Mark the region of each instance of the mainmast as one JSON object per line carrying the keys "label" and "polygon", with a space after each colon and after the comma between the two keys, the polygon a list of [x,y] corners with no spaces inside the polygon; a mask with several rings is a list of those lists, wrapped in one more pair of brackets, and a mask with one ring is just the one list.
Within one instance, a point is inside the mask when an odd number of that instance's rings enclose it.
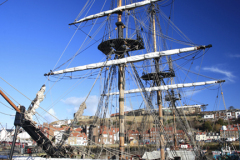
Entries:
{"label": "mainmast", "polygon": [[[124,64],[120,64],[119,67],[119,74],[118,72],[119,80],[118,84],[119,88],[119,141],[120,159],[124,158],[123,157],[124,147],[124,139],[125,135],[124,130],[124,121],[125,123],[124,114],[124,85],[125,81],[124,77],[125,73],[125,66]],[[122,22],[122,12],[119,12],[118,15],[118,22],[116,23],[118,31],[118,39],[123,39],[123,28],[124,26]],[[118,58],[124,58],[124,51],[123,51],[119,54]],[[118,0],[118,7],[121,7],[122,5],[122,0]]]}

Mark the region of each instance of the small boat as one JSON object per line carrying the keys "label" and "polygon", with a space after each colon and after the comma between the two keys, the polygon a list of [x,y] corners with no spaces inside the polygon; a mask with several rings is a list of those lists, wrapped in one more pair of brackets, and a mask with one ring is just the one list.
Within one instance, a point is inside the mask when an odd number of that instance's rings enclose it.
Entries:
{"label": "small boat", "polygon": [[221,151],[212,151],[213,157],[213,159],[220,160],[220,159],[224,159],[239,160],[240,159],[238,151],[233,150],[232,151],[230,147],[226,145],[226,146],[221,148]]}

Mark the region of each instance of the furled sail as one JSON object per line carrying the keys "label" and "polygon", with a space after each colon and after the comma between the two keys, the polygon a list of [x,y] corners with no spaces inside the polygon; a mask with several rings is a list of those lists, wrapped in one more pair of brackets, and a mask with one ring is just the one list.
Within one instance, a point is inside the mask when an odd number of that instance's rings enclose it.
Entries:
{"label": "furled sail", "polygon": [[175,107],[180,109],[183,108],[189,108],[196,107],[207,106],[205,104],[203,105],[187,105],[179,106]]}
{"label": "furled sail", "polygon": [[109,61],[96,63],[82,66],[75,67],[57,71],[52,72],[45,74],[45,76],[52,75],[61,74],[70,72],[81,71],[91,69],[95,69],[108,66],[121,64],[137,62],[149,59],[157,58],[161,56],[167,56],[181,53],[185,52],[194,51],[196,50],[208,48],[212,46],[213,45],[209,45],[207,46],[202,46],[188,47],[186,48],[169,50],[157,52],[153,52],[145,54],[128,57]]}
{"label": "furled sail", "polygon": [[161,0],[145,0],[145,1],[134,3],[127,5],[115,8],[115,9],[102,12],[101,12],[97,14],[91,15],[81,19],[70,24],[71,25],[79,23],[90,20],[102,17],[107,16],[111,14],[118,13],[119,11],[130,10],[135,9],[133,8],[141,7],[145,5],[150,4],[150,3],[159,1]]}
{"label": "furled sail", "polygon": [[[145,91],[147,91],[148,92],[152,91],[167,90],[172,89],[183,88],[197,86],[207,85],[212,84],[225,82],[225,80],[218,80],[216,81],[211,81],[201,82],[189,83],[181,84],[165,85],[157,86],[153,87],[145,88]],[[125,90],[124,93],[125,94],[135,93],[142,92],[144,91],[143,89],[134,89],[130,90]],[[101,96],[104,96],[117,95],[120,93],[118,92],[114,92],[110,93],[107,94]]]}
{"label": "furled sail", "polygon": [[[186,105],[180,106],[176,106],[177,109],[192,108],[199,108],[203,106],[208,106],[205,104],[201,105]],[[167,108],[162,108],[162,110],[168,110],[173,108],[169,107]],[[157,109],[151,109],[154,110],[159,110]]]}

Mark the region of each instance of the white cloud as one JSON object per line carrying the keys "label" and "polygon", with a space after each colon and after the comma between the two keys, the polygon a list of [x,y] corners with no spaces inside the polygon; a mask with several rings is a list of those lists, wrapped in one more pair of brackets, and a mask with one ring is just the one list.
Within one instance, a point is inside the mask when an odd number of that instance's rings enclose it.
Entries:
{"label": "white cloud", "polygon": [[[49,122],[57,121],[57,119],[53,117],[56,117],[56,114],[54,110],[52,109],[51,108],[48,112],[48,113],[47,112],[44,116],[44,118]],[[48,114],[49,112],[51,114]]]}
{"label": "white cloud", "polygon": [[[86,97],[70,97],[64,100],[60,100],[64,103],[70,107],[67,108],[67,112],[72,113],[78,112],[77,111],[79,107],[84,101]],[[88,107],[84,110],[84,115],[95,115],[96,109],[97,111],[98,101],[98,97],[96,96],[89,96],[86,102],[86,106]]]}
{"label": "white cloud", "polygon": [[233,58],[240,58],[240,54],[230,54],[229,56]]}
{"label": "white cloud", "polygon": [[131,107],[125,106],[124,107],[124,111],[131,111],[133,109]]}
{"label": "white cloud", "polygon": [[222,70],[216,67],[204,67],[203,70],[217,73],[224,74],[222,75],[227,76],[223,79],[226,79],[230,81],[230,82],[234,82],[234,79],[235,77],[230,71]]}
{"label": "white cloud", "polygon": [[190,97],[194,96],[202,91],[203,90],[196,90],[198,89],[194,90],[193,89],[189,90],[185,90],[183,95],[181,95],[183,99],[183,97]]}
{"label": "white cloud", "polygon": [[195,66],[195,70],[199,70],[199,66],[197,66],[199,65]]}

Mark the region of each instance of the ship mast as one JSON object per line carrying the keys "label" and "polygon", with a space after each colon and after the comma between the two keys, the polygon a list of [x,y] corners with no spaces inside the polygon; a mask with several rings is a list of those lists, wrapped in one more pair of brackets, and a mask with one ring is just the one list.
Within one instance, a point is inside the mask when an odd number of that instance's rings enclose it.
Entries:
{"label": "ship mast", "polygon": [[[159,110],[159,116],[160,130],[162,130],[164,129],[163,125],[163,121],[162,104],[162,94],[161,90],[158,90],[157,93],[157,103]],[[158,51],[157,50],[156,39],[156,31],[155,16],[156,12],[155,10],[155,6],[152,2],[151,10],[152,8],[151,14],[152,12],[153,34],[153,38],[154,52]],[[165,159],[164,142],[164,138],[163,131],[160,131],[160,150],[161,160],[163,160]],[[160,72],[159,65],[159,59],[161,58],[155,58],[155,67],[156,73],[158,73]],[[161,80],[157,75],[156,78],[155,82],[157,86],[161,86]]]}
{"label": "ship mast", "polygon": [[[176,116],[175,112],[174,103],[173,105],[171,101],[171,105],[170,107],[172,108],[173,118],[173,138],[174,146],[175,150],[178,149],[177,144],[177,136],[175,135],[177,135],[176,131],[177,133],[176,124]],[[168,60],[169,68],[170,72],[174,72],[173,70],[173,66],[171,57],[170,55]],[[180,98],[175,98],[174,95],[174,91],[172,88],[171,92],[172,96],[171,98],[173,98],[173,101],[175,104],[176,100],[180,100]],[[173,85],[173,77],[170,77],[171,85]]]}
{"label": "ship mast", "polygon": [[[125,80],[124,78],[125,72],[124,68],[125,68],[124,64],[120,64],[119,67],[119,75],[118,73],[119,79],[118,85],[119,87],[119,141],[120,159],[124,158],[123,157],[123,154],[125,150],[124,149],[124,136],[125,138],[124,129],[124,121],[125,123],[124,115],[124,84]],[[119,12],[118,15],[118,21],[116,24],[118,28],[118,39],[123,39],[123,28],[124,26],[122,22],[122,12]],[[121,7],[122,5],[122,0],[118,0],[118,7]],[[120,53],[118,58],[122,58],[124,57],[124,53],[121,54]]]}
{"label": "ship mast", "polygon": [[[115,95],[119,94],[119,141],[120,159],[126,158],[123,156],[125,150],[124,145],[125,132],[124,125],[125,121],[124,116],[124,94],[134,93],[139,92],[157,91],[157,102],[159,109],[160,140],[160,144],[161,160],[165,159],[165,154],[164,147],[165,142],[163,133],[164,133],[163,119],[162,104],[162,90],[167,90],[172,89],[172,95],[168,94],[170,99],[174,93],[173,89],[212,84],[224,82],[219,80],[218,81],[196,82],[196,83],[178,84],[172,85],[173,78],[171,78],[171,85],[165,85],[164,78],[175,77],[172,67],[171,58],[169,64],[170,72],[160,71],[160,65],[159,61],[162,56],[168,56],[181,53],[186,52],[194,51],[212,47],[211,45],[205,46],[197,46],[185,48],[168,50],[159,52],[157,51],[156,32],[156,26],[155,22],[156,16],[156,10],[154,2],[162,1],[160,0],[142,1],[123,6],[122,4],[122,0],[117,0],[118,4],[117,7],[111,10],[105,11],[92,15],[86,17],[72,23],[69,25],[75,25],[75,24],[84,22],[89,20],[93,20],[102,17],[109,16],[113,14],[117,14],[117,20],[116,24],[118,32],[117,39],[112,39],[104,40],[99,44],[98,49],[104,53],[107,56],[115,54],[114,60],[109,60],[109,61],[90,64],[51,72],[44,75],[47,76],[54,75],[85,70],[101,68],[114,65],[118,65],[118,86],[119,92],[108,93],[104,93],[100,96],[108,96]],[[124,25],[122,22],[122,12],[126,10],[128,11],[133,9],[147,5],[151,3],[152,17],[153,46],[154,52],[149,53],[141,55],[131,56],[125,57],[125,53],[132,51],[144,49],[142,38],[137,37],[137,39],[123,38],[123,31]],[[125,90],[125,67],[126,63],[133,63],[145,60],[154,58],[155,68],[155,73],[150,73],[142,76],[141,78],[144,80],[150,80],[155,83],[155,87],[133,89],[129,91]],[[171,100],[172,104],[171,105],[175,107],[175,101]]]}

